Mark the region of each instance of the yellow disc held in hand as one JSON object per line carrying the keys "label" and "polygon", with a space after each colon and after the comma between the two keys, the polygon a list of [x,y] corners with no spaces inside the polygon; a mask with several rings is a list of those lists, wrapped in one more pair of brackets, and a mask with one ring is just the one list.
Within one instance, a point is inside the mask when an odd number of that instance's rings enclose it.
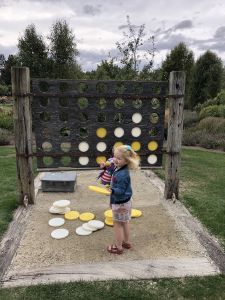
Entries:
{"label": "yellow disc held in hand", "polygon": [[158,147],[158,143],[156,141],[152,141],[148,143],[148,149],[151,151],[155,151]]}
{"label": "yellow disc held in hand", "polygon": [[141,216],[142,214],[142,212],[141,211],[136,209],[132,209],[131,213],[131,217],[132,217],[136,218]]}
{"label": "yellow disc held in hand", "polygon": [[79,219],[82,221],[86,221],[86,222],[94,219],[95,217],[95,215],[94,214],[89,212],[84,212],[86,213],[83,213],[79,215]]}
{"label": "yellow disc held in hand", "polygon": [[108,210],[104,212],[104,216],[107,218],[112,218],[113,214],[112,215],[112,210]]}
{"label": "yellow disc held in hand", "polygon": [[71,220],[76,220],[79,216],[80,215],[78,211],[70,211],[66,213],[65,213],[64,217],[66,218],[64,219]]}
{"label": "yellow disc held in hand", "polygon": [[98,128],[96,132],[96,135],[100,138],[104,138],[106,136],[107,132],[107,130],[105,128],[101,127],[102,128]]}
{"label": "yellow disc held in hand", "polygon": [[105,220],[105,224],[109,226],[113,226],[113,220],[109,218],[106,218]]}
{"label": "yellow disc held in hand", "polygon": [[110,195],[111,193],[111,191],[105,188],[104,188],[97,186],[88,186],[88,188],[92,191],[105,195]]}

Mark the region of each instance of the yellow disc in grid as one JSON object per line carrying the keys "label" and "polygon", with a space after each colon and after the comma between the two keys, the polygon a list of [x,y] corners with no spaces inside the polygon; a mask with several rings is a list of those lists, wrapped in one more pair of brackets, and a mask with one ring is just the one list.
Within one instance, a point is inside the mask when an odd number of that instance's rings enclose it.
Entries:
{"label": "yellow disc in grid", "polygon": [[156,141],[152,141],[148,143],[148,149],[151,151],[155,151],[158,147],[158,143]]}
{"label": "yellow disc in grid", "polygon": [[113,220],[109,218],[106,218],[105,220],[105,224],[109,226],[113,226]]}
{"label": "yellow disc in grid", "polygon": [[101,127],[102,128],[98,128],[96,132],[96,135],[100,138],[104,138],[106,136],[107,132],[107,130],[106,129]]}
{"label": "yellow disc in grid", "polygon": [[64,214],[65,219],[70,220],[76,220],[79,216],[79,212],[75,211],[70,211]]}
{"label": "yellow disc in grid", "polygon": [[113,214],[112,216],[112,210],[108,210],[104,212],[104,216],[107,218],[112,218]]}
{"label": "yellow disc in grid", "polygon": [[84,212],[86,213],[83,213],[79,215],[79,219],[82,221],[89,221],[94,219],[95,217],[95,215],[94,214],[89,212]]}
{"label": "yellow disc in grid", "polygon": [[141,146],[140,142],[136,141],[132,143],[131,146],[134,151],[139,151],[141,147]]}
{"label": "yellow disc in grid", "polygon": [[131,217],[132,217],[136,218],[134,217],[139,217],[143,214],[142,213],[141,211],[136,209],[132,209],[131,213]]}
{"label": "yellow disc in grid", "polygon": [[106,157],[104,156],[99,156],[96,158],[96,162],[99,164],[103,162],[106,162]]}
{"label": "yellow disc in grid", "polygon": [[123,145],[123,143],[121,142],[116,142],[114,145],[113,149],[114,147],[114,149],[118,147]]}

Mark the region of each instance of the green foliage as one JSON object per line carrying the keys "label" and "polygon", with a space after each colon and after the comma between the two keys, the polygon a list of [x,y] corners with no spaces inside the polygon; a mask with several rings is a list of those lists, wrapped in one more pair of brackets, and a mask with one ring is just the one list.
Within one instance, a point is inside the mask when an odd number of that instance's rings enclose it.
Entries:
{"label": "green foliage", "polygon": [[12,131],[13,131],[14,126],[13,121],[13,114],[12,110],[7,110],[9,111],[1,109],[0,110],[0,128],[5,129]]}
{"label": "green foliage", "polygon": [[10,133],[8,130],[5,130],[0,128],[0,146],[9,145],[10,145],[11,140]]}
{"label": "green foliage", "polygon": [[221,59],[214,53],[210,51],[206,51],[203,55],[201,55],[194,66],[190,86],[190,108],[192,108],[198,104],[198,103],[202,103],[209,99],[216,97],[221,88],[222,83],[223,67]]}
{"label": "green foliage", "polygon": [[196,111],[184,110],[184,114],[183,127],[186,128],[190,127],[196,124],[199,120],[199,119],[198,115]]}
{"label": "green foliage", "polygon": [[219,105],[212,105],[202,108],[199,114],[200,119],[202,119],[208,117],[221,117],[225,118],[225,105],[221,105],[223,104]]}
{"label": "green foliage", "polygon": [[3,96],[8,95],[9,89],[7,85],[0,84],[0,96]]}
{"label": "green foliage", "polygon": [[5,62],[4,67],[1,72],[1,80],[4,84],[8,86],[9,90],[11,90],[11,67],[20,65],[18,59],[18,57],[14,55],[9,55],[7,60]]}
{"label": "green foliage", "polygon": [[225,90],[221,90],[217,95],[215,98],[211,99],[209,99],[203,103],[201,104],[200,102],[197,106],[196,104],[195,110],[198,112],[196,113],[200,113],[200,112],[202,109],[212,105],[221,105],[219,104],[225,105]]}

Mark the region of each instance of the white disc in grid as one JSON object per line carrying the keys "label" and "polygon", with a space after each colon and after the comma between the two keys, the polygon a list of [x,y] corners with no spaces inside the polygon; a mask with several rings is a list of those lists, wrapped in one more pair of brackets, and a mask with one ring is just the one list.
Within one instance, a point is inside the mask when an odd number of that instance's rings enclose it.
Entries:
{"label": "white disc in grid", "polygon": [[83,157],[79,157],[79,163],[82,165],[87,165],[89,162],[89,158],[87,157],[81,156]]}
{"label": "white disc in grid", "polygon": [[151,155],[149,155],[147,161],[148,159],[148,163],[151,164],[155,164],[157,161],[157,156],[153,154]]}
{"label": "white disc in grid", "polygon": [[89,144],[86,142],[81,142],[78,146],[78,147],[81,152],[85,152],[88,151],[89,147]]}
{"label": "white disc in grid", "polygon": [[132,116],[132,121],[135,123],[140,123],[142,119],[142,115],[139,113],[134,113]]}
{"label": "white disc in grid", "polygon": [[102,142],[99,142],[96,146],[97,150],[101,152],[105,151],[107,146],[106,147],[106,143]]}
{"label": "white disc in grid", "polygon": [[119,138],[123,136],[124,134],[124,129],[120,127],[117,127],[114,131],[114,135]]}
{"label": "white disc in grid", "polygon": [[131,132],[132,136],[135,137],[139,137],[141,134],[141,129],[138,127],[134,127]]}

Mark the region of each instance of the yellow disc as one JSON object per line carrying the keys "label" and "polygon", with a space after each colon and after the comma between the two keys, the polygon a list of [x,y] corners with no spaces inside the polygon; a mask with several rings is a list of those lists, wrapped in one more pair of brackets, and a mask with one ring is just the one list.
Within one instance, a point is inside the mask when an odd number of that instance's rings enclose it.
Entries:
{"label": "yellow disc", "polygon": [[131,146],[134,151],[139,151],[141,147],[141,146],[140,142],[136,141],[134,142],[132,142]]}
{"label": "yellow disc", "polygon": [[134,217],[139,217],[143,214],[142,213],[141,211],[136,209],[132,209],[131,213],[131,217],[132,217],[136,218]]}
{"label": "yellow disc", "polygon": [[109,189],[108,191],[108,189],[97,186],[88,186],[88,188],[92,191],[102,194],[106,195],[110,195],[111,193]]}
{"label": "yellow disc", "polygon": [[113,214],[112,216],[112,210],[108,210],[104,212],[104,216],[107,218],[112,218]]}
{"label": "yellow disc", "polygon": [[70,211],[64,214],[65,219],[70,220],[74,220],[78,218],[79,216],[79,212],[75,211]]}
{"label": "yellow disc", "polygon": [[116,142],[113,147],[114,149],[124,144],[121,142]]}
{"label": "yellow disc", "polygon": [[113,226],[113,220],[111,220],[107,218],[105,220],[105,224],[109,226]]}
{"label": "yellow disc", "polygon": [[101,127],[102,128],[98,128],[96,132],[96,135],[100,138],[104,138],[106,136],[107,132],[107,130],[106,129]]}
{"label": "yellow disc", "polygon": [[94,219],[95,217],[96,216],[92,213],[87,212],[83,213],[79,215],[79,219],[82,221],[89,221]]}
{"label": "yellow disc", "polygon": [[148,143],[148,149],[151,151],[155,151],[158,147],[158,143],[156,141],[152,141]]}
{"label": "yellow disc", "polygon": [[96,162],[99,164],[103,162],[106,162],[106,157],[104,156],[99,156],[96,158]]}

